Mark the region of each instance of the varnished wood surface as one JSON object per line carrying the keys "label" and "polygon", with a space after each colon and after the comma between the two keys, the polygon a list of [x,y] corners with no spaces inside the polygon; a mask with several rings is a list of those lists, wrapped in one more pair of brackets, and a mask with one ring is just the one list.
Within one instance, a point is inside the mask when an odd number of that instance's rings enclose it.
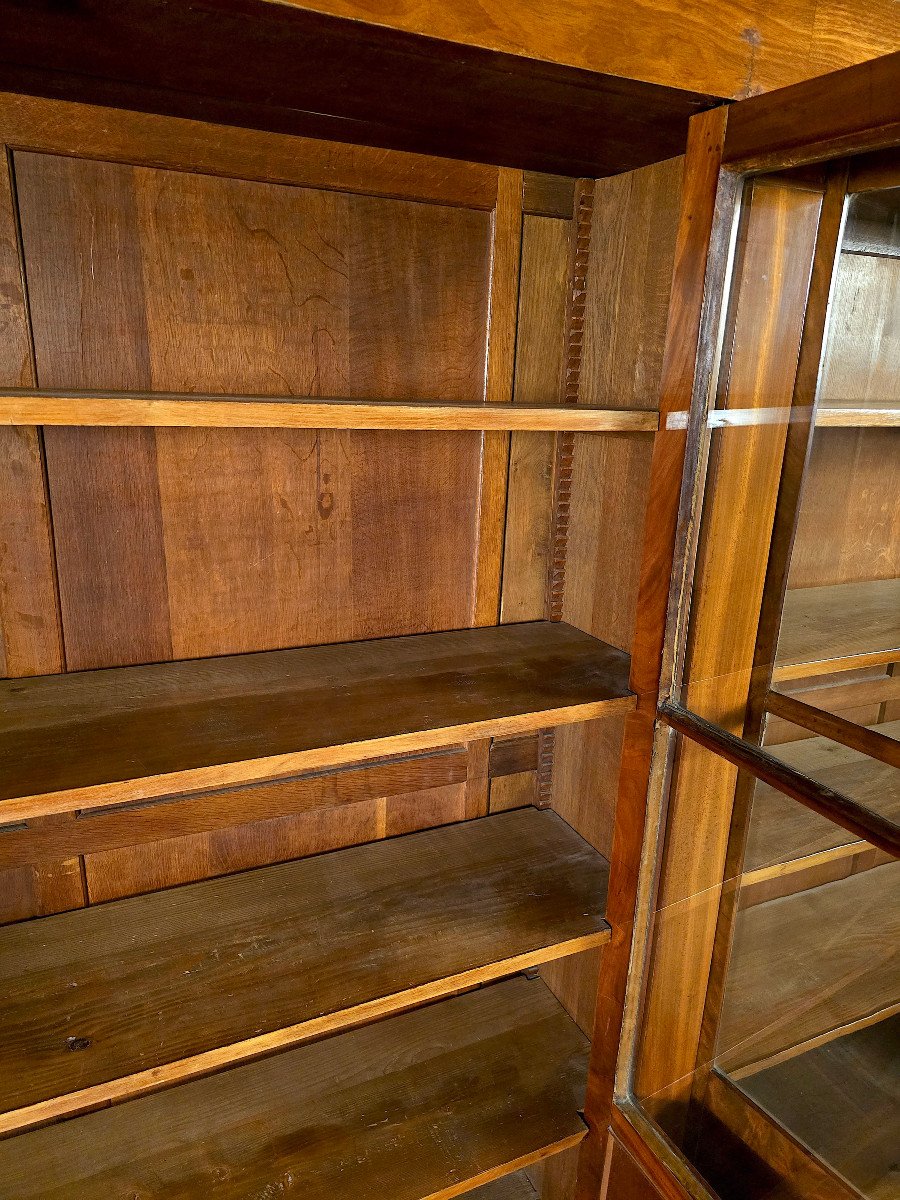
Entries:
{"label": "varnished wood surface", "polygon": [[238,397],[150,394],[141,395],[24,393],[19,396],[8,392],[0,396],[0,425],[127,426],[246,428],[450,430],[514,430],[550,431],[570,429],[586,432],[654,431],[659,423],[654,414],[633,410],[565,407],[554,404],[442,404],[438,402],[408,403],[341,399],[325,400],[284,397]]}
{"label": "varnished wood surface", "polygon": [[[717,103],[717,95],[692,90],[683,78],[673,88],[644,82],[615,70],[605,74],[511,54],[469,45],[464,52],[452,41],[390,29],[380,19],[364,24],[286,4],[217,0],[198,8],[157,8],[152,0],[96,0],[76,12],[41,8],[24,23],[11,0],[3,0],[0,19],[7,31],[0,60],[5,89],[185,117],[201,115],[224,124],[277,131],[573,176],[594,176],[628,169],[681,152],[689,115]],[[235,70],[241,58],[253,69]],[[337,79],[352,80],[352,86],[336,86]]]}
{"label": "varnished wood surface", "polygon": [[777,682],[879,663],[900,661],[900,579],[883,579],[864,582],[788,590],[786,597],[773,680]]}
{"label": "varnished wood surface", "polygon": [[465,631],[38,678],[1,683],[4,819],[11,821],[47,812],[91,807],[289,774],[297,771],[458,742],[472,736],[512,734],[629,710],[635,703],[627,687],[628,655],[561,623],[535,622]]}
{"label": "varnished wood surface", "polygon": [[816,410],[816,426],[846,428],[884,427],[891,428],[900,426],[900,406],[889,401],[882,404],[849,401],[839,404],[829,400]]}
{"label": "varnished wood surface", "polygon": [[900,52],[895,51],[821,78],[810,79],[787,90],[754,97],[732,109],[725,143],[724,162],[731,164],[762,164],[773,161],[787,165],[808,162],[848,149],[874,149],[895,144],[900,130]]}
{"label": "varnished wood surface", "polygon": [[502,0],[482,0],[478,3],[396,0],[388,6],[379,0],[287,0],[295,6],[461,42],[467,47],[480,46],[552,62],[562,62],[628,77],[648,79],[678,87],[701,86],[724,96],[740,97],[775,88],[893,50],[898,36],[896,12],[882,0],[869,0],[863,8],[812,0],[773,0],[761,7],[734,0],[718,0],[714,6],[700,7],[685,0],[639,0],[630,7],[627,38],[622,36],[621,9],[609,0],[554,0],[540,7],[522,4],[511,7]]}
{"label": "varnished wood surface", "polygon": [[[765,784],[758,783],[754,795],[744,862],[744,872],[755,872],[839,847],[859,848],[861,843],[845,830]],[[789,765],[893,821],[900,823],[900,781],[897,770],[823,737],[813,737],[769,747],[769,751]],[[900,737],[900,720],[877,727],[889,736]]]}
{"label": "varnished wood surface", "polygon": [[538,1196],[524,1170],[504,1177],[494,1182],[475,1189],[467,1194],[471,1200],[538,1200]]}
{"label": "varnished wood surface", "polygon": [[[370,840],[363,832],[369,821],[357,825],[353,815],[375,807],[376,818],[369,837],[391,836],[412,830],[418,817],[422,828],[448,823],[468,815],[469,753],[464,747],[448,747],[433,752],[309,773],[284,779],[84,812],[76,819],[41,818],[2,827],[0,834],[0,869],[29,863],[46,870],[49,863],[69,855],[88,855],[88,881],[94,901],[119,894],[130,894],[121,854],[142,845],[161,863],[173,849],[173,840],[185,838],[208,875],[223,874],[257,865],[263,852],[259,843],[249,845],[250,859],[243,859],[230,836],[236,828],[255,822],[280,822],[283,828],[295,821],[311,830],[318,820],[337,834],[344,810],[347,830],[358,829],[360,841]],[[492,742],[484,785],[489,786],[491,811],[520,807],[532,802],[538,762],[538,734]],[[279,838],[268,839],[272,862],[333,848],[300,837],[293,846]],[[169,879],[157,877],[156,887],[185,881],[183,877]],[[98,869],[106,884],[96,893]],[[198,834],[206,838],[205,854],[199,849]],[[218,836],[217,852],[209,853]]]}
{"label": "varnished wood surface", "polygon": [[893,862],[871,870],[741,910],[736,919],[732,952],[727,975],[718,1042],[718,1062],[724,1071],[742,1070],[896,1004],[897,947],[900,943],[900,906],[896,903],[900,864]]}
{"label": "varnished wood surface", "polygon": [[642,708],[626,719],[612,839],[612,862],[608,908],[614,930],[598,988],[596,1027],[609,1033],[595,1044],[589,1084],[587,1112],[594,1125],[590,1155],[583,1149],[584,1177],[576,1194],[578,1200],[595,1200],[601,1184],[605,1133],[614,1094],[618,1053],[635,938],[638,944],[646,935],[649,915],[639,869],[645,836],[657,836],[652,822],[648,822],[648,793],[653,755],[655,709],[663,671],[663,645],[669,593],[676,556],[678,509],[687,443],[686,431],[666,428],[668,415],[689,411],[695,391],[706,393],[705,374],[710,366],[712,328],[718,323],[714,299],[706,288],[724,264],[726,246],[722,243],[731,196],[728,186],[720,189],[720,167],[726,112],[718,111],[692,121],[681,184],[681,201],[673,254],[673,278],[667,325],[660,367],[658,329],[652,335],[654,369],[659,369],[661,432],[654,438],[638,585],[631,676],[632,687],[642,698]]}
{"label": "varnished wood surface", "polygon": [[291,1189],[311,1200],[367,1198],[378,1192],[397,1200],[446,1200],[581,1140],[585,1129],[578,1112],[583,1094],[587,1042],[540,981],[518,978],[253,1064],[0,1143],[0,1192],[9,1200],[121,1200],[134,1194],[185,1198],[200,1195],[230,1200]]}
{"label": "varnished wood surface", "polygon": [[8,1130],[203,1073],[606,942],[610,931],[603,918],[608,864],[555,814],[526,809],[126,900],[0,930],[0,1080],[0,1130]]}
{"label": "varnished wood surface", "polygon": [[900,768],[900,743],[897,739],[897,729],[882,729],[874,725],[867,727],[811,705],[795,697],[770,690],[766,700],[766,710],[781,717],[784,721],[830,739],[852,749],[861,751],[877,761]]}
{"label": "varnished wood surface", "polygon": [[804,1145],[852,1183],[869,1200],[890,1200],[900,1191],[900,1167],[897,1162],[897,1146],[900,1139],[900,1098],[896,1070],[900,1055],[900,1015],[895,1015],[743,1079],[739,1086]]}

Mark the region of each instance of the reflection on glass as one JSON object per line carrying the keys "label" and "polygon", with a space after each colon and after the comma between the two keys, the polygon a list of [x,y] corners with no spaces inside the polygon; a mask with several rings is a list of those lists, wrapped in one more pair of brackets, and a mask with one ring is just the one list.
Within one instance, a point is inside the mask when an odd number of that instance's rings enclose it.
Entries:
{"label": "reflection on glass", "polygon": [[[880,177],[899,186],[852,193],[872,161],[752,179],[745,186],[706,444],[705,477],[677,699],[684,707],[888,820],[900,819],[900,769],[836,739],[835,723],[805,727],[772,692],[852,723],[855,744],[873,744],[862,729],[900,740],[900,156],[891,177],[880,159]],[[879,1200],[900,1195],[900,861],[680,735],[671,762],[663,849],[632,1085],[635,1098],[723,1197],[738,1200],[804,1195],[823,1170],[854,1193]],[[819,382],[798,386],[797,365],[809,345]],[[841,190],[850,179],[836,259]]]}
{"label": "reflection on glass", "polygon": [[[770,719],[766,731],[765,748],[777,758],[809,777],[896,822],[900,821],[900,770],[824,736],[817,736],[790,722]],[[744,872],[763,872],[775,865],[829,852],[834,859],[838,849],[854,844],[854,835],[767,785],[759,782],[755,788],[744,858]],[[880,724],[872,723],[869,727],[895,740],[900,736],[900,718]]]}
{"label": "reflection on glass", "polygon": [[864,843],[855,843],[854,852],[805,868],[802,861],[786,858],[749,878],[740,891],[718,1035],[716,1069],[855,1188],[878,1200],[899,1194],[900,1080],[897,1069],[898,1012],[900,1005],[900,865]]}

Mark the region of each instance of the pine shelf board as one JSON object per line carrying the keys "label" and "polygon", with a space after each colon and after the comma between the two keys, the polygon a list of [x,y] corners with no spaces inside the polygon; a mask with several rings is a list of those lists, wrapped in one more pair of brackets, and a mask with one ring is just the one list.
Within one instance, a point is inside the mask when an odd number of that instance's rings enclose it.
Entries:
{"label": "pine shelf board", "polygon": [[287,776],[307,771],[455,744],[473,738],[507,736],[632,710],[636,700],[628,688],[629,655],[563,623],[536,622],[451,632],[2,681],[0,691],[0,825],[52,813],[88,809]]}
{"label": "pine shelf board", "polygon": [[0,1141],[0,1192],[6,1200],[100,1200],[138,1195],[235,1200],[290,1191],[309,1200],[367,1200],[378,1194],[397,1200],[448,1200],[580,1142],[587,1129],[579,1115],[586,1080],[588,1041],[541,981],[518,977],[178,1087]]}
{"label": "pine shelf board", "polygon": [[606,943],[610,932],[604,917],[608,875],[607,862],[555,813],[527,808],[1,928],[0,932],[0,1134],[186,1079]]}
{"label": "pine shelf board", "polygon": [[900,660],[900,580],[882,580],[789,590],[786,595],[779,642],[773,676],[774,683]]}
{"label": "pine shelf board", "polygon": [[[743,883],[754,882],[770,873],[784,873],[783,868],[790,864],[796,869],[802,869],[806,860],[829,851],[856,852],[865,845],[846,830],[765,784],[758,782],[754,793],[752,814],[745,853]],[[808,776],[891,820],[900,821],[900,772],[888,765],[825,737],[817,736],[765,747],[774,756]],[[871,727],[884,735],[900,739],[900,719]]]}
{"label": "pine shelf board", "polygon": [[658,413],[650,411],[552,404],[415,401],[406,402],[366,399],[212,395],[202,394],[5,391],[0,397],[0,425],[48,425],[81,426],[340,429],[431,431],[460,430],[578,431],[583,432],[652,432],[658,429]]}
{"label": "pine shelf board", "polygon": [[895,861],[805,890],[745,908],[739,913],[725,982],[724,1001],[718,1035],[718,1066],[727,1073],[747,1074],[776,1058],[783,1060],[810,1044],[897,1003],[897,947],[900,943],[900,863]]}

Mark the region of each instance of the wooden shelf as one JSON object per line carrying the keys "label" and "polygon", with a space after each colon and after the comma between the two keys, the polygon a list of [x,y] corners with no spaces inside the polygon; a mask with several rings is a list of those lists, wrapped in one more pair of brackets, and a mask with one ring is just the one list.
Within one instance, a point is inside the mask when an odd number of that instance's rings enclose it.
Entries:
{"label": "wooden shelf", "polygon": [[408,430],[499,430],[609,432],[652,432],[658,429],[658,414],[654,411],[586,407],[574,405],[509,403],[361,400],[341,398],[313,398],[152,393],[134,394],[85,392],[7,391],[0,395],[0,425],[24,425],[176,427]]}
{"label": "wooden shelf", "polygon": [[900,426],[900,402],[869,400],[861,401],[829,399],[821,402],[816,411],[816,427],[875,427],[892,428]]}
{"label": "wooden shelf", "polygon": [[609,864],[554,813],[528,808],[24,923],[0,930],[0,1113],[0,1133],[122,1098],[203,1073],[599,945],[610,939],[604,915]]}
{"label": "wooden shelf", "polygon": [[896,947],[900,938],[900,905],[896,903],[900,863],[894,862],[746,908],[739,913],[727,976],[718,1043],[719,1067],[738,1078],[840,1034],[845,1028],[897,1006]]}
{"label": "wooden shelf", "polygon": [[294,774],[298,772],[457,743],[466,739],[520,733],[631,710],[636,701],[628,689],[629,655],[562,623],[535,622],[380,640],[3,681],[0,690],[0,822],[9,823],[48,813],[85,809]]}
{"label": "wooden shelf", "polygon": [[789,590],[786,595],[773,681],[778,682],[900,660],[900,580],[887,579],[822,587]]}
{"label": "wooden shelf", "polygon": [[[221,1200],[279,1194],[288,1185],[306,1200],[363,1200],[379,1194],[394,1200],[444,1200],[578,1143],[587,1131],[578,1111],[584,1100],[588,1042],[541,981],[518,977],[264,1060],[0,1142],[0,1194],[7,1200],[108,1200],[112,1196],[196,1195]],[[258,985],[275,982],[275,974],[255,977]],[[173,1007],[165,1019],[176,1022],[182,1014]]]}
{"label": "wooden shelf", "polygon": [[900,1016],[895,1015],[830,1041],[742,1080],[739,1086],[791,1134],[852,1183],[865,1196],[887,1200],[897,1194],[897,1146],[900,1135],[897,1120],[897,1063],[900,1059]]}
{"label": "wooden shelf", "polygon": [[539,1200],[538,1195],[525,1172],[521,1171],[504,1177],[492,1183],[485,1185],[467,1193],[471,1200]]}
{"label": "wooden shelf", "polygon": [[[786,868],[803,869],[805,859],[818,861],[829,851],[833,858],[855,852],[865,845],[844,829],[767,785],[758,782],[755,792],[744,865],[743,883],[755,882],[770,875],[783,874]],[[782,761],[883,816],[896,821],[900,818],[900,771],[825,737],[812,737],[764,748]],[[900,738],[899,720],[872,727],[888,736]]]}

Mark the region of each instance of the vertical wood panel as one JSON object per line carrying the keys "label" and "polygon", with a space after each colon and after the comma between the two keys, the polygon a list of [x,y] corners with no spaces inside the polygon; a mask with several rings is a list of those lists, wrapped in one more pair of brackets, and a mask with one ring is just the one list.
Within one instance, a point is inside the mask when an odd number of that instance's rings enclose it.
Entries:
{"label": "vertical wood panel", "polygon": [[[524,403],[559,403],[562,395],[571,221],[527,215],[523,222],[522,254],[516,351],[514,401]],[[511,439],[501,615],[503,622],[538,620],[545,616],[547,582],[550,563],[551,514],[555,435],[514,432]]]}
{"label": "vertical wood panel", "polygon": [[[489,301],[497,323],[494,380],[512,372],[522,180],[508,188],[491,300],[491,215],[486,212],[21,153],[25,247],[39,336],[39,382],[72,386],[471,400],[485,395]],[[58,431],[50,465],[66,600],[66,637],[76,666],[226,653],[466,626],[474,620],[482,443],[478,434],[258,430]],[[306,814],[89,856],[85,874],[93,901],[466,817],[465,787],[456,785],[331,813]]]}
{"label": "vertical wood panel", "polygon": [[[134,235],[136,211],[127,169],[104,163],[81,164],[52,156],[16,153],[15,160],[25,258],[32,311],[38,386],[147,389],[151,380],[139,245]],[[170,658],[171,650],[154,430],[47,428],[45,435],[67,666],[73,670]]]}
{"label": "vertical wood panel", "polygon": [[[513,395],[516,342],[516,325],[522,233],[522,172],[502,167],[499,172],[497,204],[493,216],[489,333],[484,396],[488,403],[511,402]],[[490,625],[499,622],[500,612],[510,439],[508,432],[485,432],[483,436],[475,610],[475,625]]]}
{"label": "vertical wood panel", "polygon": [[[38,429],[7,427],[0,430],[0,675],[14,677],[61,671],[63,664],[56,579],[41,440]],[[0,148],[0,384],[12,386],[34,386],[30,338],[20,262],[9,161],[5,148]],[[79,858],[37,866],[0,871],[0,923],[81,906],[85,902]]]}

